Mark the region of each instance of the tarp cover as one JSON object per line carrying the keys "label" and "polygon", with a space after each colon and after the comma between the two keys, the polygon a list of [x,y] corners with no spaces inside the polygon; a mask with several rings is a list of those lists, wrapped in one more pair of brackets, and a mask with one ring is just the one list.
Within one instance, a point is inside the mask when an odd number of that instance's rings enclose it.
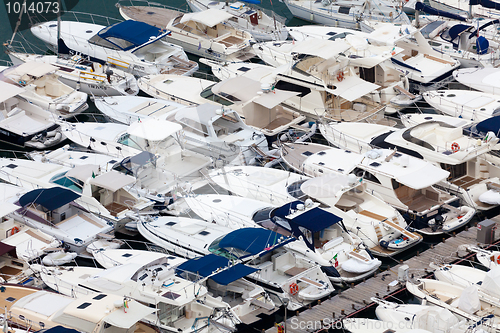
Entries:
{"label": "tarp cover", "polygon": [[221,10],[211,8],[204,11],[184,14],[180,22],[183,23],[190,21],[194,21],[203,24],[207,26],[212,27],[233,17],[233,15]]}
{"label": "tarp cover", "polygon": [[341,53],[349,49],[351,45],[341,39],[333,41],[329,40],[325,40],[316,38],[311,38],[303,41],[299,43],[293,48],[292,53],[299,54],[304,54],[316,56],[325,59],[329,59],[336,56]]}
{"label": "tarp cover", "polygon": [[453,19],[461,21],[466,21],[466,18],[463,17],[459,15],[436,9],[432,7],[421,2],[417,1],[415,5],[415,10],[424,12],[428,14],[433,15],[450,18]]}
{"label": "tarp cover", "polygon": [[146,23],[132,20],[128,20],[126,21],[120,22],[113,25],[105,28],[98,32],[98,36],[104,39],[108,39],[111,38],[110,42],[113,42],[112,38],[116,38],[124,40],[132,44],[133,45],[122,49],[127,50],[139,46],[149,41],[150,41],[150,37],[157,37],[161,35],[161,29],[150,25]]}
{"label": "tarp cover", "polygon": [[44,330],[44,333],[79,333],[81,332],[70,328],[68,328],[61,326],[57,326]]}
{"label": "tarp cover", "polygon": [[25,194],[19,199],[19,203],[24,207],[32,203],[39,204],[48,210],[51,211],[63,206],[68,203],[73,201],[80,197],[80,195],[68,189],[63,188],[59,187],[54,187],[52,188],[45,188],[33,190]]}
{"label": "tarp cover", "polygon": [[481,289],[489,295],[495,297],[500,298],[500,267],[498,266],[491,269],[491,270],[487,272],[483,281],[481,285]]}
{"label": "tarp cover", "polygon": [[475,285],[471,285],[463,290],[459,298],[458,303],[458,308],[470,314],[471,314],[481,309],[481,305],[478,294],[478,290]]}
{"label": "tarp cover", "polygon": [[292,211],[297,211],[297,205],[304,204],[302,201],[293,201],[295,202],[288,203],[280,207],[273,211],[273,216],[275,216],[287,219],[288,221],[297,225],[305,228],[313,232],[317,232],[322,230],[343,220],[339,217],[331,213],[317,207],[303,212],[302,214],[296,216],[292,219],[286,217],[292,213]]}
{"label": "tarp cover", "polygon": [[478,38],[477,36],[476,44],[477,54],[482,55],[488,53],[489,47],[489,42],[485,37],[481,36],[479,36]]}
{"label": "tarp cover", "polygon": [[90,184],[98,186],[114,192],[123,187],[132,184],[137,180],[131,176],[125,175],[116,171],[111,171],[103,174],[94,178],[90,179]]}
{"label": "tarp cover", "polygon": [[20,94],[24,92],[26,90],[23,88],[21,88],[13,84],[11,84],[6,82],[0,81],[0,102],[3,102],[12,97]]}
{"label": "tarp cover", "polygon": [[469,3],[469,5],[478,5],[478,4],[484,7],[492,9],[500,10],[500,4],[490,0],[470,0]]}
{"label": "tarp cover", "polygon": [[285,237],[277,233],[261,228],[241,228],[230,233],[220,240],[219,247],[227,249],[229,248],[233,248],[244,251],[250,255],[254,255],[271,248],[276,245],[282,246],[295,239]]}
{"label": "tarp cover", "polygon": [[210,254],[203,257],[192,259],[178,266],[176,270],[176,275],[183,276],[183,271],[186,271],[200,275],[201,277],[205,277],[209,276],[220,269],[225,269],[220,272],[211,276],[210,278],[219,284],[226,285],[241,278],[257,271],[257,269],[241,264],[237,264],[228,268],[227,268],[230,264],[229,260],[223,257],[218,256],[214,254]]}
{"label": "tarp cover", "polygon": [[450,310],[437,306],[426,306],[416,313],[414,321],[416,323],[418,323],[418,329],[424,329],[430,331],[446,331],[450,327],[451,327],[459,322],[457,318]]}
{"label": "tarp cover", "polygon": [[490,131],[494,133],[498,137],[500,137],[500,116],[494,116],[480,122],[475,125],[475,129],[478,133],[482,133],[484,135]]}

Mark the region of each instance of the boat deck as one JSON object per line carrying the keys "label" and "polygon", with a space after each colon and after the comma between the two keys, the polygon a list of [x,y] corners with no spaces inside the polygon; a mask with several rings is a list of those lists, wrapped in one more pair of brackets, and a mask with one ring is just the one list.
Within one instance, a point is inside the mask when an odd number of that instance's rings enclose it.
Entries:
{"label": "boat deck", "polygon": [[7,285],[2,285],[2,287],[6,289],[1,293],[2,297],[0,297],[0,308],[9,310],[14,303],[20,299],[24,297],[39,291],[39,289],[31,288],[24,287],[15,285]]}
{"label": "boat deck", "polygon": [[302,164],[306,158],[313,154],[317,153],[326,149],[328,149],[323,146],[315,145],[294,145],[294,149],[287,149],[286,143],[283,146],[283,155],[287,161],[291,166],[297,170],[302,170]]}
{"label": "boat deck", "polygon": [[133,20],[144,22],[159,28],[165,28],[168,23],[173,19],[183,13],[179,11],[158,7],[140,6],[120,6],[119,9],[122,14],[129,18]]}
{"label": "boat deck", "polygon": [[[475,241],[477,232],[477,227],[471,227],[449,238],[444,242],[440,243],[417,255],[391,268],[381,272],[363,282],[360,283],[300,313],[298,317],[292,317],[287,319],[287,333],[303,333],[300,327],[304,328],[308,322],[313,328],[306,331],[311,332],[328,331],[327,327],[322,329],[321,323],[330,324],[352,316],[364,309],[376,305],[369,299],[373,297],[387,298],[404,290],[404,285],[399,284],[392,287],[388,284],[398,279],[398,268],[405,264],[409,265],[411,275],[414,271],[416,275],[423,273],[425,269],[432,271],[429,267],[430,262],[450,263],[455,262],[459,259],[456,254],[458,245],[469,244]],[[277,333],[277,328],[275,326],[265,331],[268,333]],[[500,216],[491,219],[500,224]],[[497,240],[496,244],[500,242],[500,235],[497,235]],[[297,324],[303,323],[302,327]]]}

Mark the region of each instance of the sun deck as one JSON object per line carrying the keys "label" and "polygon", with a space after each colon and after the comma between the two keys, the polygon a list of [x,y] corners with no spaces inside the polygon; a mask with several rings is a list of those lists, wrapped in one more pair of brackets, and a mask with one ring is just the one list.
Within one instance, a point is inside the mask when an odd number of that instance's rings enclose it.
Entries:
{"label": "sun deck", "polygon": [[144,22],[159,28],[165,28],[170,21],[176,17],[183,14],[182,12],[160,7],[144,6],[120,6],[119,9],[122,14],[127,17],[133,20]]}

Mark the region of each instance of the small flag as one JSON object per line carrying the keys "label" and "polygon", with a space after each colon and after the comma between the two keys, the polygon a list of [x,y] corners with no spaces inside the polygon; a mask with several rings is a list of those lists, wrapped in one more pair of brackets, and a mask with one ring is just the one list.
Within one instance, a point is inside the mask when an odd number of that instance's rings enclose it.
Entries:
{"label": "small flag", "polygon": [[124,301],[124,305],[123,303],[124,307],[124,312],[127,313],[126,309],[129,308],[128,303],[128,302],[125,298]]}
{"label": "small flag", "polygon": [[405,28],[405,33],[408,34],[410,34],[408,27]]}
{"label": "small flag", "polygon": [[93,171],[92,173],[92,178],[95,178],[96,177]]}
{"label": "small flag", "polygon": [[199,51],[201,48],[201,42],[199,42],[198,49]]}
{"label": "small flag", "polygon": [[338,254],[335,254],[334,258],[333,256],[333,260],[335,260],[334,266],[335,268],[338,267],[339,263],[338,265],[338,259],[337,261]]}

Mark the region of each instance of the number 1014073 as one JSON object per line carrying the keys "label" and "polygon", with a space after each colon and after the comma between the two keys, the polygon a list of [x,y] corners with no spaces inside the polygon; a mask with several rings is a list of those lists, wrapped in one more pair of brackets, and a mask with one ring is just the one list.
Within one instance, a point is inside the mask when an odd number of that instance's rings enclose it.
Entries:
{"label": "number 1014073", "polygon": [[27,14],[31,13],[32,14],[37,14],[52,13],[56,14],[59,13],[60,9],[59,3],[56,1],[50,2],[52,1],[38,1],[30,2],[26,1],[22,2],[9,2],[11,1],[5,3],[7,12],[7,14],[20,14],[21,12]]}

